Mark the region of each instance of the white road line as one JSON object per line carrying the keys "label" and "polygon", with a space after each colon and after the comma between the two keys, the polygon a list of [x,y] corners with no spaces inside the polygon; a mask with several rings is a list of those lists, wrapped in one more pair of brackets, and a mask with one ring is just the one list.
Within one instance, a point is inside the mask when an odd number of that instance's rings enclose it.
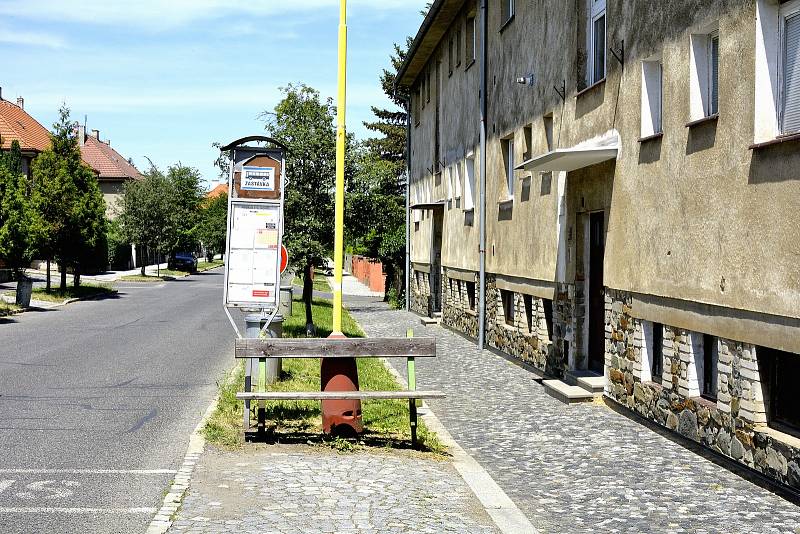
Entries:
{"label": "white road line", "polygon": [[134,469],[127,470],[107,469],[0,469],[0,474],[57,474],[92,475],[94,474],[103,475],[126,474],[131,475],[165,475],[176,474],[178,470],[160,469],[144,469],[140,470]]}
{"label": "white road line", "polygon": [[0,507],[0,514],[152,514],[158,510],[152,507],[128,508],[76,508],[44,507]]}

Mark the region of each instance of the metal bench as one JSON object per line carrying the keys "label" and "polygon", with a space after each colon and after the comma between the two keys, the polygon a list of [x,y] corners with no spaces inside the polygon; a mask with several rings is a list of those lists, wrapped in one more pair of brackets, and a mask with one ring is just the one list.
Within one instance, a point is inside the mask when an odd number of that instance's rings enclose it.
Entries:
{"label": "metal bench", "polygon": [[[307,391],[293,392],[266,391],[252,392],[252,380],[246,380],[244,392],[237,393],[237,399],[245,401],[244,420],[245,433],[250,429],[250,401],[340,400],[409,399],[409,405],[412,445],[417,446],[417,400],[431,398],[445,398],[445,393],[433,390],[416,390],[415,358],[436,357],[436,344],[433,338],[412,338],[409,331],[409,338],[292,339],[240,339],[236,341],[235,355],[236,359],[258,359],[260,369],[265,369],[267,358],[407,358],[408,389],[396,391]],[[258,428],[263,428],[265,416],[264,410],[260,408],[258,415]]]}

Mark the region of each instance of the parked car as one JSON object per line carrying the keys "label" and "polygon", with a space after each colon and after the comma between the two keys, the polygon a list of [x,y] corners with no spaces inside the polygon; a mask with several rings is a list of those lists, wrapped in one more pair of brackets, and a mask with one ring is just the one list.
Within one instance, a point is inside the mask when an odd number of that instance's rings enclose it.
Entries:
{"label": "parked car", "polygon": [[168,269],[192,272],[197,272],[198,261],[195,255],[189,252],[177,252],[170,255],[168,262]]}

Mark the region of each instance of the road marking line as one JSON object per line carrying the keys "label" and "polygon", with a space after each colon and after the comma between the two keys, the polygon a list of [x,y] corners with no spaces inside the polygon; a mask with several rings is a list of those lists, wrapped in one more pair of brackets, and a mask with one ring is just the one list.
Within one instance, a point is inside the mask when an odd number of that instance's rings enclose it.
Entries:
{"label": "road marking line", "polygon": [[77,475],[90,474],[97,474],[101,475],[110,474],[149,475],[163,475],[176,474],[178,470],[160,469],[139,469],[122,470],[114,469],[0,469],[0,474],[73,474]]}
{"label": "road marking line", "polygon": [[158,510],[153,507],[127,508],[71,508],[49,507],[0,507],[0,514],[36,514],[40,513],[53,514],[150,514],[154,513]]}

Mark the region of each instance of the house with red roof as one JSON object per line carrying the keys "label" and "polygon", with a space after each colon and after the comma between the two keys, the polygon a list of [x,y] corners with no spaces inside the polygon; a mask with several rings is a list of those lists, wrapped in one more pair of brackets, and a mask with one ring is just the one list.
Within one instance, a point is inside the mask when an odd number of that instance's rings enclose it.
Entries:
{"label": "house with red roof", "polygon": [[228,183],[220,183],[210,191],[206,194],[206,198],[210,200],[216,198],[220,196],[228,196]]}
{"label": "house with red roof", "polygon": [[30,164],[37,155],[51,146],[50,132],[24,110],[24,99],[20,96],[15,103],[2,99],[2,91],[0,87],[0,150],[9,150],[13,141],[18,141],[22,150],[23,160],[23,170],[30,177]]}
{"label": "house with red roof", "polygon": [[87,134],[84,126],[78,126],[78,139],[83,161],[93,169],[97,175],[99,185],[104,197],[107,209],[106,216],[111,219],[115,218],[118,214],[117,202],[124,192],[125,182],[142,179],[141,173],[125,158],[112,147],[109,140],[101,141],[99,130],[93,130]]}

